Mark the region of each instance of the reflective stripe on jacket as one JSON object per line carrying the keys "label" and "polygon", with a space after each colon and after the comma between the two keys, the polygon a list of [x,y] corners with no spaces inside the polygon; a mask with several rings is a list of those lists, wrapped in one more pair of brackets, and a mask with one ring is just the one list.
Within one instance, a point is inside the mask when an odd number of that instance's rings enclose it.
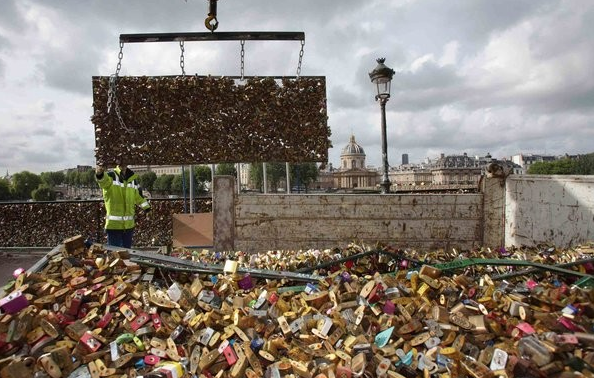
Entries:
{"label": "reflective stripe on jacket", "polygon": [[120,168],[116,167],[114,171],[105,173],[97,181],[102,190],[106,211],[105,229],[114,230],[127,230],[135,227],[135,206],[138,205],[145,211],[150,209],[150,204],[142,195],[140,188],[137,181],[138,177],[135,173],[128,169],[128,175],[123,178]]}

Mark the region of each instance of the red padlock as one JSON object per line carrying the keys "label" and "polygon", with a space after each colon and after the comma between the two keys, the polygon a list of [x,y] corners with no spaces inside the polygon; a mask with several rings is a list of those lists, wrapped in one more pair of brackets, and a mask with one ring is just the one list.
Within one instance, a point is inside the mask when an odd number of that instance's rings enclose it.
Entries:
{"label": "red padlock", "polygon": [[384,289],[382,285],[383,284],[377,284],[372,290],[368,297],[368,301],[371,305],[378,302],[383,298],[384,294]]}
{"label": "red padlock", "polygon": [[107,312],[109,313],[104,314],[102,318],[96,323],[96,328],[105,328],[110,322],[113,318],[113,314],[111,312]]}
{"label": "red padlock", "polygon": [[76,317],[79,311],[84,295],[85,291],[84,289],[80,289],[75,292],[75,293],[70,302],[70,305],[67,311],[67,314]]}
{"label": "red padlock", "polygon": [[273,305],[278,301],[279,297],[277,293],[276,292],[272,292],[269,297],[268,300],[271,305]]}
{"label": "red padlock", "polygon": [[236,363],[238,359],[237,355],[232,346],[230,345],[228,345],[223,351],[223,355],[224,355],[229,365],[232,365]]}
{"label": "red padlock", "polygon": [[154,329],[157,331],[162,327],[161,319],[157,313],[152,313],[151,316],[153,324]]}
{"label": "red padlock", "polygon": [[144,312],[140,312],[134,319],[130,324],[131,327],[135,332],[150,320],[150,318],[148,314]]}
{"label": "red padlock", "polygon": [[79,342],[89,351],[92,352],[96,352],[101,346],[101,344],[94,336],[90,331],[88,331],[84,333]]}

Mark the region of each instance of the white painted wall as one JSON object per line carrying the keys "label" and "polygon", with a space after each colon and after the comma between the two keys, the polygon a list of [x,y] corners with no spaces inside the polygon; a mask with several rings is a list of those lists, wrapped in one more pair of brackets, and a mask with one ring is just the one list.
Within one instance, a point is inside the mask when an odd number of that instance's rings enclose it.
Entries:
{"label": "white painted wall", "polygon": [[561,247],[567,247],[594,240],[594,176],[559,176],[529,175],[515,176],[511,175],[506,181],[505,200],[505,244],[519,246],[523,245],[532,246],[541,243],[546,243]]}

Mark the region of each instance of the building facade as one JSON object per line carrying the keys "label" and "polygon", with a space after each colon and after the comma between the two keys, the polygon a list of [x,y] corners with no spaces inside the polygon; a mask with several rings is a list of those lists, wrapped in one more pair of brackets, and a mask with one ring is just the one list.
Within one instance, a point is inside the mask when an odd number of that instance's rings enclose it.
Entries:
{"label": "building facade", "polygon": [[365,164],[366,156],[364,150],[356,141],[354,135],[351,135],[349,143],[342,149],[340,157],[341,161],[340,168],[332,172],[334,187],[338,189],[374,189],[379,182],[380,177],[378,171],[374,169],[368,169]]}

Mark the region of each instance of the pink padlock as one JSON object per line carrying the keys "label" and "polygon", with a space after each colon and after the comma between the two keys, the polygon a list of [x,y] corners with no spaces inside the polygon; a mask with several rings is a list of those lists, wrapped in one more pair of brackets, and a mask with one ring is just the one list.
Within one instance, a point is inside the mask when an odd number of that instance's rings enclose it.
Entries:
{"label": "pink padlock", "polygon": [[0,299],[0,306],[5,312],[9,314],[13,314],[18,312],[28,306],[28,301],[21,291],[14,291],[4,298]]}

